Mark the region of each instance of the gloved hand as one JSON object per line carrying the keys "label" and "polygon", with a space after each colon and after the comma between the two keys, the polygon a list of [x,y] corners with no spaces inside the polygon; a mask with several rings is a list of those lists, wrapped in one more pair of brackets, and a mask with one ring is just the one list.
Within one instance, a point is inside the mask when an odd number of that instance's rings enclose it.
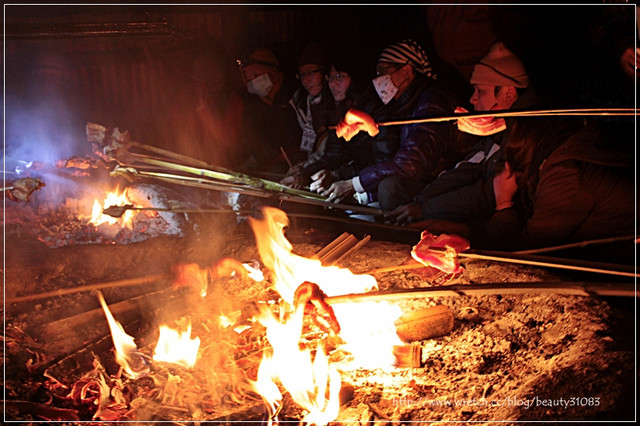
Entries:
{"label": "gloved hand", "polygon": [[343,137],[347,142],[363,129],[371,136],[376,136],[379,132],[378,126],[370,115],[358,110],[349,109],[342,121],[337,125],[336,132],[337,137]]}
{"label": "gloved hand", "polygon": [[[506,123],[503,118],[487,117],[464,117],[457,120],[457,126],[459,130],[463,132],[481,136],[489,136],[500,132],[506,129]],[[456,113],[469,113],[464,107],[457,107],[454,111]]]}

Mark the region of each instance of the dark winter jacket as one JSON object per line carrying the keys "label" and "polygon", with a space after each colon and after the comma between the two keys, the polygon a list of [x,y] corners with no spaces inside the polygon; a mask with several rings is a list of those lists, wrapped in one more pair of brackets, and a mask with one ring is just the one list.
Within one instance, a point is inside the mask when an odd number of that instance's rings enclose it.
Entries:
{"label": "dark winter jacket", "polygon": [[[633,171],[633,156],[629,156],[629,150],[619,150],[615,146],[620,146],[612,134],[596,125],[590,125],[569,138],[542,161],[536,173],[528,178],[533,184],[530,193],[520,193],[520,197],[514,197],[515,207],[496,212],[487,223],[470,226],[470,235],[473,247],[515,249],[549,246],[593,239],[630,235],[635,235],[636,204],[634,200],[635,182]],[[633,132],[627,134],[629,145],[633,143]]]}
{"label": "dark winter jacket", "polygon": [[[470,153],[453,168],[442,173],[416,196],[414,201],[422,206],[422,219],[441,219],[459,222],[466,222],[471,220],[488,219],[492,214],[495,207],[495,200],[492,183],[493,176],[503,168],[504,162],[501,149],[504,132],[489,136],[480,137]],[[515,102],[511,109],[532,110],[539,101],[533,89],[529,88]],[[513,119],[507,119],[507,127]]]}
{"label": "dark winter jacket", "polygon": [[[381,126],[385,127],[399,127],[398,149],[387,159],[375,162],[358,171],[360,182],[372,201],[376,199],[377,185],[386,177],[397,176],[426,184],[432,181],[443,171],[451,167],[468,153],[471,147],[468,139],[463,137],[453,122],[442,122],[440,123],[423,123],[400,126]],[[445,116],[453,114],[454,109],[461,104],[459,99],[432,80],[428,80],[418,76],[397,101],[402,105],[393,120]],[[376,118],[376,122],[383,121]]]}
{"label": "dark winter jacket", "polygon": [[[300,145],[297,150],[290,154],[296,158],[296,162],[306,160],[315,153],[319,158],[324,151],[328,132],[328,127],[336,123],[332,123],[333,117],[333,106],[334,102],[332,94],[327,85],[325,84],[316,102],[310,103],[311,117],[311,125],[316,135],[314,146],[309,153],[302,151]],[[298,88],[294,93],[288,103],[294,111],[298,122],[302,130],[307,122],[307,102],[308,92],[303,88]]]}

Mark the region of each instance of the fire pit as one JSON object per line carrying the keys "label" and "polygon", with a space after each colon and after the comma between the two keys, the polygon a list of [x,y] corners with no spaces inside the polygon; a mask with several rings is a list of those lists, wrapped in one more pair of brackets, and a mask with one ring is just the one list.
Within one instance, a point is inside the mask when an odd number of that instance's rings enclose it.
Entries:
{"label": "fire pit", "polygon": [[[158,235],[130,244],[80,244],[52,247],[38,241],[21,223],[8,221],[6,261],[6,416],[7,420],[115,421],[119,420],[249,422],[303,421],[316,424],[420,421],[625,420],[634,419],[633,336],[628,322],[633,321],[633,298],[610,298],[532,293],[415,297],[376,302],[373,311],[361,311],[355,302],[331,304],[332,295],[369,292],[373,286],[384,292],[457,284],[462,285],[503,282],[559,282],[577,278],[568,272],[461,257],[462,273],[444,282],[425,269],[384,268],[411,262],[412,245],[372,239],[340,260],[339,266],[322,265],[318,255],[326,252],[337,235],[295,220],[286,227],[286,214],[277,210],[271,222],[260,217],[242,222],[229,215],[198,223],[195,231],[181,235]],[[426,321],[442,327],[449,311],[453,326],[415,340],[382,337],[385,328],[419,327]],[[302,304],[297,284],[307,281],[319,285],[322,297],[308,293]],[[365,334],[366,329],[378,333],[371,342],[354,348],[353,334]],[[262,281],[246,272],[257,266],[264,274]],[[367,355],[386,355],[385,360],[367,359]],[[440,307],[439,316],[424,314]],[[191,354],[174,351],[191,347]],[[332,313],[341,330],[332,325]]]}

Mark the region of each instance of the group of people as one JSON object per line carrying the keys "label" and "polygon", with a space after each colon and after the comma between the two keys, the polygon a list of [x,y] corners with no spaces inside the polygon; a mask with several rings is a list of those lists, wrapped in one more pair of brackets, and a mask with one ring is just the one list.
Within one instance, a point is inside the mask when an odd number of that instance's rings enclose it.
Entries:
{"label": "group of people", "polygon": [[[461,115],[458,119],[431,121],[426,117],[453,117],[459,113],[516,110],[529,111],[549,107],[540,100],[522,61],[502,42],[496,42],[472,70],[469,82],[474,91],[469,100],[440,82],[424,49],[412,39],[393,42],[381,51],[374,65],[375,76],[367,83],[352,55],[315,43],[308,44],[299,54],[297,65],[298,87],[289,87],[277,56],[268,48],[258,48],[238,62],[239,74],[246,89],[243,118],[252,124],[244,127],[240,118],[234,148],[237,155],[226,155],[235,161],[224,165],[276,176],[282,185],[320,193],[329,202],[361,204],[381,208],[388,223],[425,228],[434,234],[453,233],[470,238],[473,247],[516,249],[558,244],[573,241],[634,234],[636,218],[632,120],[605,120],[587,117],[513,117]],[[203,129],[212,120],[203,114]],[[205,101],[198,112],[208,109]]]}

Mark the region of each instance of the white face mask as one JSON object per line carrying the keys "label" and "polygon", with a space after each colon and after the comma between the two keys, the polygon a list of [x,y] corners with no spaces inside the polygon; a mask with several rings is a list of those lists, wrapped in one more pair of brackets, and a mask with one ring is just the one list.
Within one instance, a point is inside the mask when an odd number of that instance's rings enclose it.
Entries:
{"label": "white face mask", "polygon": [[249,93],[254,94],[261,97],[266,97],[274,86],[270,79],[268,74],[265,73],[253,79],[247,83],[247,89]]}
{"label": "white face mask", "polygon": [[395,96],[398,91],[398,87],[393,83],[390,73],[385,75],[382,75],[373,79],[372,82],[382,102],[386,105]]}

